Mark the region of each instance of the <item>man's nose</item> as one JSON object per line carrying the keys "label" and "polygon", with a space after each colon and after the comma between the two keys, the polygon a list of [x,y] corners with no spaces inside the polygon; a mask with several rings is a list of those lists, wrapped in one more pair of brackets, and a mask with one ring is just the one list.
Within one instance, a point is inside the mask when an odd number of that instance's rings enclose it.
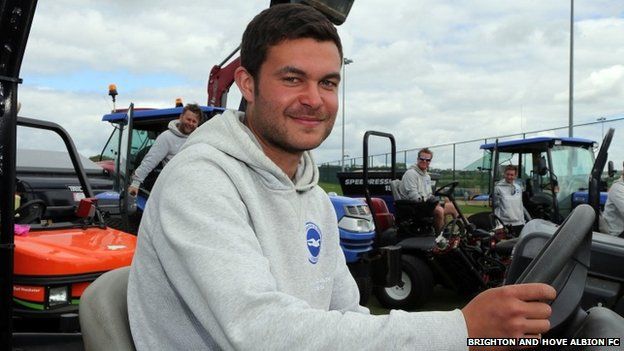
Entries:
{"label": "man's nose", "polygon": [[319,107],[323,104],[323,100],[321,95],[320,88],[318,84],[310,82],[305,88],[300,95],[299,100],[301,104],[306,105],[310,107],[315,109]]}

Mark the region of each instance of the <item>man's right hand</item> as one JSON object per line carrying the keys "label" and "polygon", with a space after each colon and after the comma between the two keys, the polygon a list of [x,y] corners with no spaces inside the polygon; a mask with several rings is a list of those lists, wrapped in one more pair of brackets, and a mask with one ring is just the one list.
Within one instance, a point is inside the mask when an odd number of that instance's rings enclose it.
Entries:
{"label": "man's right hand", "polygon": [[510,285],[486,290],[474,298],[462,310],[467,325],[468,337],[473,338],[532,338],[539,337],[550,329],[550,323],[548,319],[553,311],[547,302],[556,299],[556,290],[549,285],[538,283],[527,284]]}
{"label": "man's right hand", "polygon": [[128,187],[128,194],[132,196],[137,196],[139,188],[131,185],[131,186]]}

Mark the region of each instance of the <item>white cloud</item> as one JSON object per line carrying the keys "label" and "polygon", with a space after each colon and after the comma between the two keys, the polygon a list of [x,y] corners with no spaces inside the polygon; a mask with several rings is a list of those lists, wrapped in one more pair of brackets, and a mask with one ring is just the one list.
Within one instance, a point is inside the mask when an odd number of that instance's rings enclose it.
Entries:
{"label": "white cloud", "polygon": [[[367,1],[355,1],[347,22],[338,29],[343,39],[345,56],[355,61],[346,68],[346,153],[352,156],[361,155],[362,136],[365,130],[376,129],[395,133],[399,149],[523,132],[564,125],[568,122],[569,3],[532,0],[517,2],[477,0],[466,3],[427,0]],[[268,5],[269,0],[187,1],[174,5],[163,0],[97,1],[58,0],[41,2],[38,6],[21,75],[37,80],[39,87],[26,80],[20,93],[24,114],[60,122],[72,133],[79,149],[88,155],[99,152],[110,131],[99,120],[112,107],[105,90],[108,83],[120,82],[118,106],[125,106],[132,101],[141,106],[170,106],[175,98],[205,103],[208,72],[237,46],[246,23],[259,11]],[[624,70],[621,60],[624,55],[624,3],[616,0],[575,3],[575,122],[595,121],[597,117],[622,114]],[[336,127],[326,142],[316,153],[318,161],[340,160],[341,148],[341,114],[339,110]],[[479,142],[464,145],[465,159],[472,158]],[[601,136],[598,126],[579,130],[594,138]],[[83,77],[79,88],[68,86],[67,77]],[[231,94],[230,107],[236,106],[241,94]],[[373,152],[386,152],[384,143],[375,146]],[[440,154],[451,152],[446,147]]]}

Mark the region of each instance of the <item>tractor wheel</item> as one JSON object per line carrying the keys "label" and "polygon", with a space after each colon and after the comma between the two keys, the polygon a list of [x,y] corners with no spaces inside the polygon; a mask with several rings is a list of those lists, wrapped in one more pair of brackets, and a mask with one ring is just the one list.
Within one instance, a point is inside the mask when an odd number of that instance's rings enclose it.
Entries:
{"label": "tractor wheel", "polygon": [[425,262],[418,258],[410,255],[402,255],[402,261],[401,263],[403,287],[397,286],[388,288],[380,287],[375,287],[375,293],[382,306],[392,309],[396,309],[411,310],[425,303],[430,297],[432,293],[434,284],[432,271]]}

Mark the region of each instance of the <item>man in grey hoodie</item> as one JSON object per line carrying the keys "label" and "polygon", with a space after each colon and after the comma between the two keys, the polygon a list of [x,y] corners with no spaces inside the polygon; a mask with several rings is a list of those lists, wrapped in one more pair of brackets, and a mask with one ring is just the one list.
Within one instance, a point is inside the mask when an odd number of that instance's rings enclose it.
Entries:
{"label": "man in grey hoodie", "polygon": [[228,111],[204,124],[192,135],[157,180],[145,210],[128,284],[128,312],[133,339],[138,350],[302,350],[353,350],[360,349],[467,350],[466,337],[508,337],[537,336],[549,328],[550,306],[540,301],[554,299],[555,290],[543,284],[504,287],[482,293],[460,311],[411,313],[396,310],[382,316],[371,316],[367,309],[358,305],[358,289],[347,267],[340,246],[335,213],[328,197],[318,185],[318,170],[309,151],[317,146],[329,135],[336,117],[342,57],[342,46],[335,27],[320,13],[305,5],[276,5],[255,17],[244,32],[241,48],[241,67],[236,70],[235,81],[248,103],[245,113]]}
{"label": "man in grey hoodie", "polygon": [[165,165],[179,150],[182,145],[186,140],[189,134],[193,132],[199,124],[202,114],[201,110],[197,104],[187,104],[177,120],[173,120],[168,124],[168,129],[158,136],[148,152],[143,159],[141,163],[136,169],[132,177],[132,182],[127,192],[134,197],[137,193],[140,186],[148,175],[160,164]]}
{"label": "man in grey hoodie", "polygon": [[[433,152],[429,148],[424,148],[418,151],[417,162],[404,173],[399,186],[398,191],[401,198],[419,202],[428,201],[436,203],[440,201],[432,194],[432,187],[431,178],[428,172],[433,156]],[[444,218],[447,214],[457,218],[458,213],[450,201],[446,201],[443,207],[436,205],[433,210],[434,225],[437,232],[441,231],[444,225]]]}
{"label": "man in grey hoodie", "polygon": [[523,188],[516,181],[517,171],[517,167],[513,165],[507,165],[504,170],[504,178],[497,182],[494,188],[492,199],[492,203],[494,210],[494,214],[501,220],[504,225],[511,227],[512,234],[517,237],[520,233],[525,223],[524,210],[522,199]]}

